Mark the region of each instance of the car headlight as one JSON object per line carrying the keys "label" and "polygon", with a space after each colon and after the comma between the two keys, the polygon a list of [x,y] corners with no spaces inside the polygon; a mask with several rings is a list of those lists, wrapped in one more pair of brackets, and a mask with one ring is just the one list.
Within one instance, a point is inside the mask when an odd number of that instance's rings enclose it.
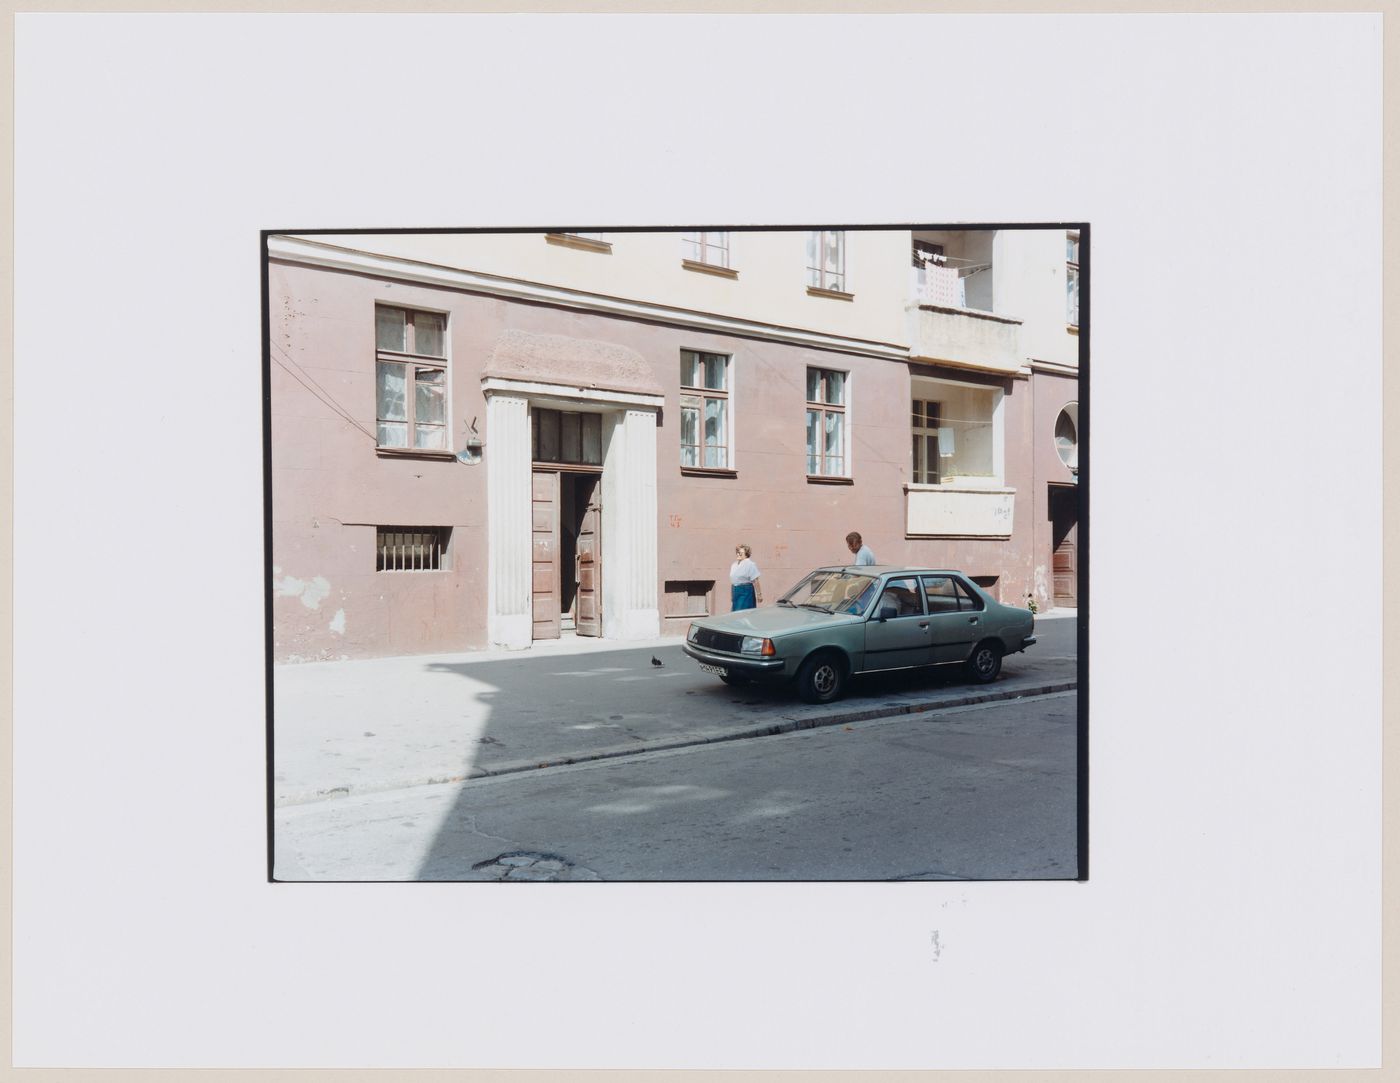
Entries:
{"label": "car headlight", "polygon": [[741,653],[759,654],[765,656],[771,656],[776,653],[772,640],[763,637],[745,636],[741,644]]}
{"label": "car headlight", "polygon": [[687,636],[687,640],[692,643],[697,641],[700,629],[696,624],[692,623],[689,627]]}

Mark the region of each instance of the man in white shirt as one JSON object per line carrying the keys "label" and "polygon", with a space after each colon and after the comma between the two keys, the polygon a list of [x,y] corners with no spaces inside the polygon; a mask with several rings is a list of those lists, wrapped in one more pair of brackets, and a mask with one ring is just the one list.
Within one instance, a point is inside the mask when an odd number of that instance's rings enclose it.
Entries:
{"label": "man in white shirt", "polygon": [[851,532],[846,537],[846,543],[850,552],[856,555],[853,563],[857,566],[872,565],[877,563],[875,556],[870,548],[863,544],[861,536],[858,532]]}

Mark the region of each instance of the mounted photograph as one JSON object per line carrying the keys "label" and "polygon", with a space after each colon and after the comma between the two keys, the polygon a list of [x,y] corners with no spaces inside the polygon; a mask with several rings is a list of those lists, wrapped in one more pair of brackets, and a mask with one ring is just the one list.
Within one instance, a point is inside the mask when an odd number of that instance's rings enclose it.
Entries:
{"label": "mounted photograph", "polygon": [[281,882],[434,881],[493,882],[1086,880],[1088,465],[1088,224],[979,225],[264,232],[262,239],[268,726],[269,879]]}

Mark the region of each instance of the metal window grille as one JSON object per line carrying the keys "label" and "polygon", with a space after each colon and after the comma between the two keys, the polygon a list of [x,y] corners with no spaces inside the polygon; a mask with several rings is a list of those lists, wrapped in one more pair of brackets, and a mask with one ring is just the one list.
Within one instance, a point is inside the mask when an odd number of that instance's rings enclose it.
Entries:
{"label": "metal window grille", "polygon": [[451,527],[420,527],[387,526],[377,528],[377,570],[383,572],[437,571],[446,569]]}

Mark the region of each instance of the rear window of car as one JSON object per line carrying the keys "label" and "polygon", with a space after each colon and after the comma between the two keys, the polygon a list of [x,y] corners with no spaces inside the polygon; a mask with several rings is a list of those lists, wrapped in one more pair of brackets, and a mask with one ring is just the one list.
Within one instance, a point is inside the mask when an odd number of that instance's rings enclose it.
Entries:
{"label": "rear window of car", "polygon": [[932,614],[950,612],[980,610],[984,608],[982,600],[963,583],[951,576],[924,576],[922,580],[928,612]]}

